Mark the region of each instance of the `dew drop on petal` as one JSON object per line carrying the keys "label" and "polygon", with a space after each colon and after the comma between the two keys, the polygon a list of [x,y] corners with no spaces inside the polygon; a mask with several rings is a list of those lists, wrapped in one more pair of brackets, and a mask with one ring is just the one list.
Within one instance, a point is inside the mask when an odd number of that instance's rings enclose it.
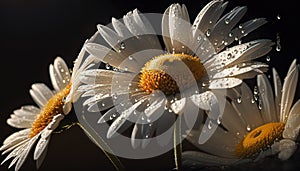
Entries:
{"label": "dew drop on petal", "polygon": [[230,23],[230,19],[228,18],[225,19],[225,24],[229,24]]}
{"label": "dew drop on petal", "polygon": [[207,129],[212,129],[212,124],[213,124],[211,120],[210,120],[207,126],[209,128]]}
{"label": "dew drop on petal", "polygon": [[254,95],[256,95],[258,94],[258,87],[256,85],[254,88],[254,93],[253,91]]}
{"label": "dew drop on petal", "polygon": [[237,103],[241,104],[240,103],[242,102],[242,98],[240,97],[237,98]]}
{"label": "dew drop on petal", "polygon": [[133,60],[133,57],[131,56],[128,57],[129,60]]}
{"label": "dew drop on petal", "polygon": [[108,71],[111,67],[108,63],[105,65],[105,67]]}
{"label": "dew drop on petal", "polygon": [[279,51],[277,52],[281,51],[280,37],[279,33],[277,33],[276,38],[276,51]]}
{"label": "dew drop on petal", "polygon": [[270,61],[271,60],[270,56],[267,56],[266,59],[266,61]]}
{"label": "dew drop on petal", "polygon": [[120,42],[120,49],[122,50],[126,49],[124,48],[126,47],[124,42]]}
{"label": "dew drop on petal", "polygon": [[206,34],[207,37],[209,37],[211,33],[210,29],[208,29],[205,34]]}
{"label": "dew drop on petal", "polygon": [[217,119],[217,123],[218,125],[221,124],[222,120],[222,117],[220,115]]}
{"label": "dew drop on petal", "polygon": [[281,19],[281,16],[278,14],[276,18],[279,20]]}
{"label": "dew drop on petal", "polygon": [[251,129],[250,125],[247,125],[246,129],[249,133],[251,130]]}

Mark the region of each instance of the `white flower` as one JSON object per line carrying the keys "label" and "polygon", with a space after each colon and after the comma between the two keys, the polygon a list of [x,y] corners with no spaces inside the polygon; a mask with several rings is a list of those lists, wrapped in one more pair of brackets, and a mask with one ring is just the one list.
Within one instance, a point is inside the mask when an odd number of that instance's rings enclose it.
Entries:
{"label": "white flower", "polygon": [[[222,126],[218,127],[215,133],[207,142],[202,145],[197,144],[197,138],[201,131],[193,130],[187,139],[204,152],[188,151],[183,153],[184,163],[193,162],[204,166],[217,165],[228,165],[244,161],[258,160],[266,156],[278,154],[278,158],[282,160],[286,160],[291,157],[297,147],[296,140],[299,134],[300,124],[300,99],[292,106],[298,81],[298,68],[296,64],[296,60],[294,60],[289,69],[282,86],[278,75],[275,69],[273,69],[273,76],[275,92],[273,94],[272,86],[265,75],[259,75],[257,78],[258,89],[254,90],[254,96],[248,86],[244,84],[241,87],[241,96],[236,99],[227,100],[222,120]],[[255,99],[259,99],[257,105]]]}
{"label": "white flower", "polygon": [[[273,44],[270,40],[256,40],[231,47],[227,47],[262,25],[267,22],[262,18],[251,20],[236,26],[246,11],[246,7],[237,7],[221,17],[227,4],[220,0],[214,0],[205,6],[198,15],[193,24],[190,24],[188,12],[184,5],[174,4],[167,9],[162,17],[162,36],[167,52],[163,50],[154,29],[144,15],[135,10],[124,15],[123,22],[112,18],[112,29],[102,25],[98,25],[98,32],[110,47],[97,43],[96,40],[85,45],[86,51],[106,64],[106,69],[93,69],[82,72],[81,81],[86,84],[77,89],[84,92],[83,97],[92,96],[83,103],[88,106],[88,110],[93,112],[106,111],[99,121],[100,123],[115,119],[109,129],[107,135],[108,139],[118,131],[123,130],[129,127],[128,120],[135,123],[131,136],[133,146],[137,147],[136,137],[144,140],[142,146],[148,143],[147,139],[155,134],[160,135],[170,128],[176,118],[172,113],[178,114],[189,113],[184,116],[188,126],[196,120],[198,112],[202,115],[202,109],[208,112],[208,117],[205,124],[209,129],[203,131],[198,142],[203,143],[213,134],[219,123],[218,119],[220,112],[216,94],[212,92],[234,87],[240,85],[243,79],[252,77],[267,70],[268,65],[253,60],[266,54],[270,51]],[[161,140],[160,144],[168,143],[168,141]],[[172,130],[167,132],[172,135]]]}
{"label": "white flower", "polygon": [[47,149],[47,146],[50,140],[51,134],[57,127],[67,113],[63,113],[64,98],[69,94],[71,85],[70,80],[70,74],[69,69],[63,59],[58,56],[54,61],[53,65],[51,64],[49,68],[51,80],[54,90],[49,89],[44,83],[37,83],[33,84],[30,93],[31,96],[38,106],[30,105],[23,106],[19,109],[15,110],[7,121],[10,126],[17,128],[22,128],[22,130],[14,133],[4,140],[3,144],[0,148],[0,150],[4,150],[3,154],[9,153],[2,164],[8,160],[13,158],[9,168],[16,163],[15,170],[19,170],[26,159],[31,149],[37,141],[34,153],[34,160],[37,160],[37,168],[41,165],[45,157]]}

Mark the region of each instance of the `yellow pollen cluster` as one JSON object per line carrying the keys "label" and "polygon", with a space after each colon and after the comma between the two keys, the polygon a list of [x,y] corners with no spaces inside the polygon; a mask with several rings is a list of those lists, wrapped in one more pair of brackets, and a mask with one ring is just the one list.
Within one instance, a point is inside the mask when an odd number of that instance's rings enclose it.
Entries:
{"label": "yellow pollen cluster", "polygon": [[[174,94],[179,92],[179,88],[186,88],[190,87],[193,83],[192,81],[194,80],[199,81],[206,73],[205,67],[203,65],[200,61],[198,57],[185,54],[165,54],[156,57],[146,63],[141,72],[139,83],[140,87],[149,94],[155,90],[159,90],[167,94]],[[183,63],[189,69],[192,74],[185,72],[180,68],[183,68],[182,65]]]}
{"label": "yellow pollen cluster", "polygon": [[281,139],[285,124],[280,122],[271,122],[273,123],[268,123],[257,128],[253,130],[248,134],[245,137],[236,147],[235,150],[235,155],[240,158],[246,158],[258,153],[262,149],[264,149],[273,144],[276,139]]}
{"label": "yellow pollen cluster", "polygon": [[63,99],[65,97],[70,93],[71,85],[72,84],[69,84],[62,90],[53,96],[42,109],[40,113],[37,117],[33,124],[32,123],[31,131],[29,135],[30,138],[34,137],[36,135],[43,130],[46,126],[50,124],[54,116],[61,113],[62,115],[63,113],[63,108],[64,104]]}

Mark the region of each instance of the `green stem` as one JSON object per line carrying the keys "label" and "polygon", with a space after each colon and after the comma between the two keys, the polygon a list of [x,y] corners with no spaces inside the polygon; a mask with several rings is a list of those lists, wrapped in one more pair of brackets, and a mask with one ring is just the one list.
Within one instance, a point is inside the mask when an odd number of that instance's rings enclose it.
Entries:
{"label": "green stem", "polygon": [[181,166],[182,151],[181,136],[181,116],[180,114],[177,118],[177,120],[174,127],[174,160],[176,168],[176,170],[180,170]]}
{"label": "green stem", "polygon": [[85,118],[86,117],[82,116],[85,123],[85,124],[89,130],[93,132],[93,134],[96,134],[98,141],[94,138],[91,134],[83,125],[78,123],[77,125],[89,136],[94,143],[98,146],[111,162],[116,169],[118,171],[122,171],[126,169],[124,167],[118,158],[117,156],[113,155],[114,154],[112,150],[109,146],[99,134],[87,123]]}

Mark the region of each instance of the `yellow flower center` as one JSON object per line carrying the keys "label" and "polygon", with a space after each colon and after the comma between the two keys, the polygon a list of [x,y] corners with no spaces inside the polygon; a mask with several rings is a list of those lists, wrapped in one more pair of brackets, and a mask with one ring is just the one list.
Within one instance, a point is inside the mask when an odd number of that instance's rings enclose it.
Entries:
{"label": "yellow flower center", "polygon": [[[154,57],[152,60],[148,61],[142,69],[139,82],[139,86],[145,91],[149,94],[155,90],[159,90],[167,94],[174,94],[179,92],[179,88],[187,88],[192,85],[194,80],[199,81],[206,73],[205,68],[198,57],[185,54],[165,54],[158,56]],[[186,72],[186,66],[191,72]]]}
{"label": "yellow flower center", "polygon": [[263,149],[265,149],[272,145],[276,139],[281,139],[285,124],[280,122],[271,122],[273,123],[268,123],[257,128],[253,130],[248,134],[245,137],[236,147],[235,150],[235,155],[240,158],[246,158],[258,153]]}
{"label": "yellow flower center", "polygon": [[50,124],[54,116],[58,114],[63,114],[63,108],[64,104],[63,99],[65,97],[70,93],[71,85],[72,84],[69,84],[62,90],[53,96],[42,109],[34,122],[33,122],[30,134],[29,135],[30,138],[34,137],[36,135],[43,130],[46,126]]}

